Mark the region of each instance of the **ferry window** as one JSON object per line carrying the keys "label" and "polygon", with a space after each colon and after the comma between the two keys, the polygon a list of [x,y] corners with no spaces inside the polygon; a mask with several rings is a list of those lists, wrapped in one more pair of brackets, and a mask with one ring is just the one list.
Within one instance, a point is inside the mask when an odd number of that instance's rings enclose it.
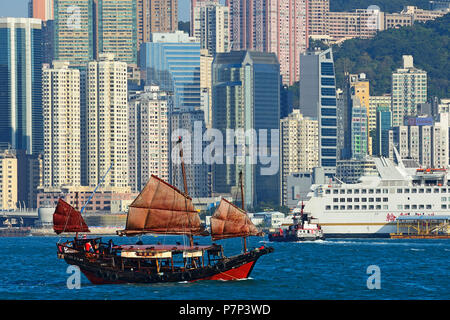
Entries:
{"label": "ferry window", "polygon": [[353,202],[354,201],[355,202],[359,202],[359,198],[354,198]]}
{"label": "ferry window", "polygon": [[426,191],[426,193],[431,193],[431,188],[427,188]]}
{"label": "ferry window", "polygon": [[324,192],[327,194],[330,194],[331,192],[332,191],[328,189]]}
{"label": "ferry window", "polygon": [[373,189],[369,189],[369,193],[372,194],[374,193],[374,190]]}
{"label": "ferry window", "polygon": [[419,209],[424,209],[424,205],[419,205]]}
{"label": "ferry window", "polygon": [[333,194],[338,194],[338,190],[333,190]]}
{"label": "ferry window", "polygon": [[400,189],[397,189],[397,193],[402,193],[402,189],[398,188]]}
{"label": "ferry window", "polygon": [[426,209],[432,209],[432,205],[428,204],[427,206],[426,204]]}
{"label": "ferry window", "polygon": [[369,202],[374,202],[374,198],[369,198]]}
{"label": "ferry window", "polygon": [[445,202],[447,199],[446,197],[441,197],[441,201]]}
{"label": "ferry window", "polygon": [[355,205],[354,208],[355,210],[359,210],[360,208],[360,206],[359,205]]}
{"label": "ferry window", "polygon": [[374,209],[374,205],[369,205],[369,210],[373,210]]}
{"label": "ferry window", "polygon": [[345,206],[343,205],[341,205],[340,208],[340,210],[345,210]]}
{"label": "ferry window", "polygon": [[345,202],[345,198],[340,198],[340,202]]}
{"label": "ferry window", "polygon": [[326,210],[331,210],[331,206],[329,205],[327,205],[326,208]]}
{"label": "ferry window", "polygon": [[441,193],[446,193],[447,191],[447,189],[446,188],[442,188],[441,191]]}
{"label": "ferry window", "polygon": [[347,198],[347,202],[352,202],[352,198]]}
{"label": "ferry window", "polygon": [[386,210],[388,209],[388,205],[383,205],[383,209]]}
{"label": "ferry window", "polygon": [[388,198],[383,198],[383,202],[388,202]]}
{"label": "ferry window", "polygon": [[404,205],[404,209],[410,209],[410,205]]}
{"label": "ferry window", "polygon": [[361,198],[361,202],[367,202],[367,198]]}
{"label": "ferry window", "polygon": [[333,206],[333,210],[338,210],[338,206]]}
{"label": "ferry window", "polygon": [[376,205],[376,209],[381,209],[381,205]]}
{"label": "ferry window", "polygon": [[367,208],[367,206],[366,205],[362,205],[362,210],[366,210]]}
{"label": "ferry window", "polygon": [[379,194],[381,193],[381,189],[376,189],[376,193]]}
{"label": "ferry window", "polygon": [[347,192],[347,194],[352,194],[353,189],[352,191],[352,189],[348,189]]}
{"label": "ferry window", "polygon": [[365,189],[361,189],[361,193],[364,194],[368,193],[367,192],[367,190]]}
{"label": "ferry window", "polygon": [[381,202],[381,198],[376,198],[376,202]]}
{"label": "ferry window", "polygon": [[446,204],[442,204],[441,207],[441,209],[446,209],[447,207],[447,205]]}
{"label": "ferry window", "polygon": [[347,208],[347,210],[352,210],[352,205],[348,205]]}
{"label": "ferry window", "polygon": [[412,193],[417,193],[417,189],[413,188],[415,189],[412,189]]}
{"label": "ferry window", "polygon": [[434,193],[439,193],[439,189],[437,188],[435,188],[434,191]]}
{"label": "ferry window", "polygon": [[420,190],[419,188],[419,193],[424,193],[424,189],[422,187]]}
{"label": "ferry window", "polygon": [[340,190],[340,194],[345,194],[345,190],[341,189],[343,190]]}
{"label": "ferry window", "polygon": [[383,189],[383,193],[387,194],[388,192],[389,194],[389,190],[387,189]]}
{"label": "ferry window", "polygon": [[338,198],[333,198],[333,202],[338,202]]}
{"label": "ferry window", "polygon": [[405,193],[409,193],[410,191],[410,189],[405,189],[404,191]]}
{"label": "ferry window", "polygon": [[417,209],[417,205],[412,205],[411,208],[413,209]]}
{"label": "ferry window", "polygon": [[401,209],[399,210],[403,209],[403,206],[402,205],[397,205],[397,209]]}
{"label": "ferry window", "polygon": [[359,192],[360,194],[359,189],[355,189],[354,192],[354,194],[359,194]]}

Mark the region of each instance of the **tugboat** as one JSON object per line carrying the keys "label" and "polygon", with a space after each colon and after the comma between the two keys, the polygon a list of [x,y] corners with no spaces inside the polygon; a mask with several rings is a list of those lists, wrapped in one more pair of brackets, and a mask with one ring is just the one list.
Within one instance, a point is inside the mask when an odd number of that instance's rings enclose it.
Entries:
{"label": "tugboat", "polygon": [[278,232],[268,234],[269,241],[282,242],[290,242],[307,241],[324,240],[325,238],[323,232],[320,225],[312,222],[314,218],[303,212],[304,208],[303,201],[299,218],[294,212],[293,224],[284,230],[280,228]]}
{"label": "tugboat", "polygon": [[179,190],[153,174],[145,187],[129,207],[125,229],[116,232],[122,236],[139,236],[146,234],[182,235],[187,236],[183,244],[144,244],[140,241],[135,245],[114,245],[112,240],[105,244],[101,238],[78,238],[78,232],[90,232],[80,213],[67,203],[60,199],[54,213],[54,229],[57,234],[65,232],[76,232],[75,240],[57,244],[57,256],[71,265],[76,265],[93,284],[152,283],[206,280],[232,280],[248,278],[257,260],[263,255],[273,252],[273,248],[263,246],[247,251],[245,238],[249,236],[261,236],[260,232],[249,219],[245,211],[224,199],[223,198],[211,219],[211,236],[213,241],[235,237],[244,237],[244,248],[242,253],[228,257],[224,256],[223,247],[215,243],[207,245],[199,245],[193,241],[193,236],[208,236],[187,192],[186,178],[181,148],[180,147],[181,166],[183,175],[185,192]]}

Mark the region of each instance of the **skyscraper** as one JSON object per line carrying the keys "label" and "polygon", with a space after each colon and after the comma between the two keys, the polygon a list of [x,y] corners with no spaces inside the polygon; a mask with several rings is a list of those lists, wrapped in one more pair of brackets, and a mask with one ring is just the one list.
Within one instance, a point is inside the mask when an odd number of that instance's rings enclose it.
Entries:
{"label": "skyscraper", "polygon": [[127,107],[127,63],[116,61],[113,54],[100,54],[99,60],[89,62],[87,68],[86,91],[87,100],[86,107],[86,141],[81,142],[86,144],[86,151],[85,155],[87,167],[87,182],[89,186],[96,186],[111,166],[111,170],[105,178],[104,186],[123,188],[128,188],[128,155],[127,132],[128,114]]}
{"label": "skyscraper", "polygon": [[157,32],[158,33],[175,32],[178,28],[178,0],[149,0],[149,20],[150,32],[153,33]]}
{"label": "skyscraper", "polygon": [[166,181],[169,181],[169,110],[171,109],[172,99],[171,95],[164,91],[161,91],[158,86],[146,86],[143,92],[138,92],[129,98],[128,147],[129,183],[133,192],[138,192],[144,188],[150,177],[153,174]]}
{"label": "skyscraper", "polygon": [[43,70],[43,104],[44,126],[44,139],[45,143],[44,154],[44,187],[49,188],[59,188],[65,186],[80,186],[81,182],[81,160],[80,137],[80,74],[79,70],[69,68],[69,63],[63,62],[55,61],[52,69],[49,65],[44,65]]}
{"label": "skyscraper", "polygon": [[329,176],[335,174],[336,170],[337,146],[337,102],[336,95],[334,65],[332,50],[331,48],[323,51],[310,51],[300,56],[300,110],[304,116],[315,118],[319,120],[319,166],[323,167],[326,175]]}
{"label": "skyscraper", "polygon": [[181,111],[199,109],[201,104],[200,101],[200,44],[197,39],[181,31],[177,31],[173,33],[152,33],[152,41],[142,45],[140,51],[139,67],[146,73],[146,82],[160,86],[161,90],[174,92],[174,111]]}
{"label": "skyscraper", "polygon": [[94,27],[96,20],[93,8],[94,2],[91,0],[54,0],[54,25],[55,31],[54,46],[54,59],[64,61],[70,62],[71,66],[80,67],[85,68],[87,63],[95,58],[95,31]]}
{"label": "skyscraper", "polygon": [[280,72],[283,78],[283,83],[290,85],[299,80],[299,57],[301,53],[305,52],[308,47],[307,12],[307,0],[266,0],[268,8],[267,13],[267,51],[275,53],[277,55],[280,65]]}
{"label": "skyscraper", "polygon": [[41,64],[42,60],[41,39],[41,20],[29,18],[0,18],[0,111],[2,115],[0,122],[0,142],[9,143],[13,149],[26,150],[27,154],[36,154],[43,151],[42,91]]}
{"label": "skyscraper", "polygon": [[206,145],[202,138],[205,131],[206,130],[203,111],[199,110],[193,111],[182,111],[171,113],[171,156],[170,160],[171,166],[171,183],[179,189],[185,191],[181,166],[181,162],[179,158],[179,147],[176,143],[179,136],[182,136],[183,157],[186,175],[187,189],[189,196],[197,198],[210,196],[210,189],[209,176],[210,166],[203,160],[203,151]]}
{"label": "skyscraper", "polygon": [[200,40],[201,49],[207,49],[209,53],[213,55],[217,52],[225,52],[229,50],[229,8],[214,2],[201,2],[193,8],[194,12],[193,16],[194,18],[193,23],[193,35]]}
{"label": "skyscraper", "polygon": [[132,64],[137,64],[137,19],[136,0],[98,0],[97,11],[97,18],[98,54],[103,53],[113,53],[118,60]]}
{"label": "skyscraper", "polygon": [[[235,154],[224,156],[221,163],[216,163],[212,165],[213,187],[213,192],[230,193],[239,190],[239,173],[242,172],[246,206],[254,207],[263,201],[279,204],[279,144],[280,82],[279,65],[275,54],[250,51],[233,51],[228,53],[218,53],[215,57],[212,70],[212,127],[221,131],[224,141],[230,138],[226,130],[235,130],[235,137],[226,143],[234,146]],[[251,133],[253,129],[258,138],[251,135],[245,139],[238,130]],[[259,151],[257,160],[255,154],[258,150]]]}
{"label": "skyscraper", "polygon": [[54,19],[53,8],[53,1],[55,0],[29,0],[29,18],[34,18],[42,20],[44,22],[48,20],[52,20]]}
{"label": "skyscraper", "polygon": [[230,9],[230,35],[232,46],[231,45],[232,50],[246,50],[267,51],[267,32],[268,0],[229,0],[228,5]]}
{"label": "skyscraper", "polygon": [[281,119],[280,123],[281,137],[281,175],[281,194],[282,204],[286,204],[287,198],[287,177],[291,174],[301,172],[312,172],[313,168],[318,166],[319,159],[318,152],[318,121],[313,119],[303,117],[299,109],[294,109],[288,117]]}
{"label": "skyscraper", "polygon": [[283,77],[283,83],[291,85],[299,79],[299,62],[298,58],[300,53],[305,52],[308,47],[307,10],[307,0],[229,0],[230,14],[230,36],[233,50],[253,50],[265,52],[272,52],[276,54],[279,60],[281,73]]}
{"label": "skyscraper", "polygon": [[425,103],[427,99],[427,73],[424,71],[414,67],[413,62],[413,56],[403,55],[403,67],[396,70],[392,75],[392,113],[393,126],[403,125],[404,121],[404,117],[409,115],[413,116],[417,115],[417,105],[421,103]]}

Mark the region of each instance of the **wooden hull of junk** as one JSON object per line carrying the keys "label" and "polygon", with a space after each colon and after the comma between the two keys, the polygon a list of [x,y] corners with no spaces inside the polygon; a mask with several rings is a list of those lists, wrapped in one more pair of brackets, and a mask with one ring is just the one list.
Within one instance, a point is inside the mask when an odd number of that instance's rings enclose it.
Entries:
{"label": "wooden hull of junk", "polygon": [[273,252],[273,248],[269,247],[265,247],[257,248],[248,252],[230,257],[224,257],[215,261],[209,265],[192,268],[188,268],[168,266],[160,266],[157,271],[155,265],[151,265],[143,259],[137,258],[125,258],[115,255],[103,255],[74,250],[63,245],[58,245],[58,258],[64,259],[68,264],[78,266],[88,280],[94,284],[113,284],[136,283],[154,283],[177,282],[205,280],[236,280],[248,278],[257,260],[263,255]]}

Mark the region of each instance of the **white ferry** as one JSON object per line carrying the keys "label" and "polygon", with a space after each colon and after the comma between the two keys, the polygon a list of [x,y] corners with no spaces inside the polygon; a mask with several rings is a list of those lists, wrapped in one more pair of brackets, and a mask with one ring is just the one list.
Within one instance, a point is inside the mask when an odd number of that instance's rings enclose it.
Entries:
{"label": "white ferry", "polygon": [[378,175],[361,177],[359,183],[354,184],[338,183],[312,185],[305,206],[305,211],[310,212],[319,222],[326,238],[335,237],[389,237],[391,233],[395,233],[397,225],[396,219],[401,216],[448,216],[450,209],[450,181],[447,169],[435,169],[429,168],[425,169],[410,165],[399,157],[397,163],[385,158],[374,158]]}

